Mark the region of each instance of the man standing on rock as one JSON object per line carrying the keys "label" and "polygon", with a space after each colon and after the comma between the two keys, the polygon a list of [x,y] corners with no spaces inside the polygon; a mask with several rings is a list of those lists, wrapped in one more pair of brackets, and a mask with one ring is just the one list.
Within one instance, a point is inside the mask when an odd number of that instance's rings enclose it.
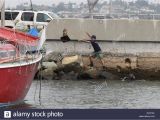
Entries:
{"label": "man standing on rock", "polygon": [[103,58],[102,60],[103,56],[102,51],[99,45],[96,41],[96,35],[92,35],[92,36],[88,33],[86,33],[90,39],[91,40],[86,40],[84,41],[90,42],[94,50],[94,52],[92,52],[92,53],[89,58],[90,58],[90,62],[91,64],[89,65],[93,67],[93,62],[92,58],[98,58],[100,61],[103,67],[104,68],[105,68]]}

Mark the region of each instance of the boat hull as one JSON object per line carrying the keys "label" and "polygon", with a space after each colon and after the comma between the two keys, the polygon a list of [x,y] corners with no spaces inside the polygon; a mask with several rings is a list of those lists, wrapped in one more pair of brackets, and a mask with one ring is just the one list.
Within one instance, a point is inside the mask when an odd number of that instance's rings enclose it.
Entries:
{"label": "boat hull", "polygon": [[41,57],[31,62],[27,62],[17,65],[9,65],[4,67],[0,67],[0,103],[16,103],[24,100],[24,99],[28,92],[31,85],[33,79],[37,70],[39,63],[39,62],[41,59]]}

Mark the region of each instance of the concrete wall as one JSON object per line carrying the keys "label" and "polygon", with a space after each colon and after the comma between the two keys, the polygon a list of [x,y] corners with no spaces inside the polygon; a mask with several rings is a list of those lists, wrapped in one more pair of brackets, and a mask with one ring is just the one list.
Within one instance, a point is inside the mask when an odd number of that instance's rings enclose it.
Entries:
{"label": "concrete wall", "polygon": [[75,39],[74,40],[87,38],[87,36],[85,33],[85,32],[89,32],[90,34],[94,34],[96,35],[98,40],[111,41],[153,41],[160,42],[160,21],[158,20],[102,20],[82,19],[58,19],[50,22],[47,29],[47,39],[53,40],[54,39],[58,39],[62,36],[62,32],[64,28],[67,28],[68,29],[68,33],[71,39]]}

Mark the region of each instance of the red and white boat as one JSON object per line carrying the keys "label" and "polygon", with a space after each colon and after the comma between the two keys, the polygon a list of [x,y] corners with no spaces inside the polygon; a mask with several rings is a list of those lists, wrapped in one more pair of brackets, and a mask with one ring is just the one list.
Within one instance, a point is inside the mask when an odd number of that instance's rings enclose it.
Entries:
{"label": "red and white boat", "polygon": [[39,63],[42,58],[41,52],[37,52],[28,54],[27,51],[31,51],[34,49],[36,49],[39,44],[39,39],[38,37],[34,37],[21,32],[16,31],[12,29],[4,28],[0,28],[0,104],[12,104],[20,102],[24,99],[31,85],[33,79],[37,70]]}

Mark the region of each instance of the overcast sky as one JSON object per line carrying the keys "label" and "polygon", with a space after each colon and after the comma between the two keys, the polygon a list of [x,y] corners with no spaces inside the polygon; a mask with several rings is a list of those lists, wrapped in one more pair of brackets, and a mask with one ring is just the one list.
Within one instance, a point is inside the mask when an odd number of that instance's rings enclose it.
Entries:
{"label": "overcast sky", "polygon": [[[76,2],[80,3],[81,2],[85,2],[88,0],[32,0],[33,3],[36,4],[52,5],[53,3],[56,4],[60,2],[70,2],[70,1],[78,3]],[[16,5],[21,3],[30,2],[30,0],[5,0],[6,2],[6,7],[15,7]]]}
{"label": "overcast sky", "polygon": [[[87,0],[33,0],[31,1],[35,4],[42,5],[42,4],[47,5],[52,5],[54,2],[54,4],[58,4],[60,2],[66,2],[64,3],[71,2],[77,2],[75,3],[87,2]],[[28,2],[30,2],[30,0],[5,0],[6,2],[6,7],[14,7],[18,4],[22,4]],[[99,2],[106,1],[110,1],[108,0],[99,0]],[[123,0],[126,1],[136,1],[134,0]],[[151,0],[149,0],[151,1],[153,0]],[[154,0],[155,2],[156,0]],[[156,1],[160,1],[158,0]]]}

